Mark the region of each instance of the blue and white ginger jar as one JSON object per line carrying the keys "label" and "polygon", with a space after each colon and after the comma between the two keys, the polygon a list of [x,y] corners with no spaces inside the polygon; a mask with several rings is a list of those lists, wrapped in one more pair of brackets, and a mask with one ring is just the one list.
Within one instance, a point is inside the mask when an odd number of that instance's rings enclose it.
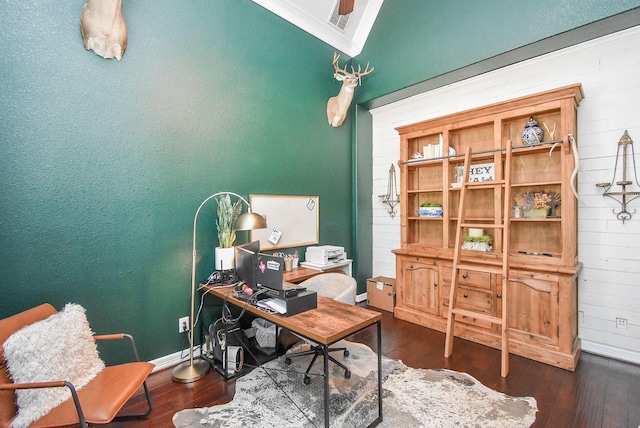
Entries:
{"label": "blue and white ginger jar", "polygon": [[526,122],[525,128],[522,132],[521,136],[523,144],[528,145],[533,145],[543,141],[543,136],[544,134],[542,128],[538,126],[538,122],[532,117]]}

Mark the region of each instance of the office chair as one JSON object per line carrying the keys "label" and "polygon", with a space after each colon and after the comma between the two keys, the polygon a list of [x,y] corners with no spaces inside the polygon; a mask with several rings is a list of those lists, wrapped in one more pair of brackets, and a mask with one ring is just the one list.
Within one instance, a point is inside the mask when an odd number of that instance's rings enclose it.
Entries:
{"label": "office chair", "polygon": [[[353,277],[340,273],[323,273],[310,278],[300,284],[308,290],[314,291],[320,296],[327,297],[354,306],[357,288],[357,282]],[[314,355],[305,372],[303,383],[308,386],[311,380],[308,374],[313,366],[318,357],[323,355],[322,346],[303,338],[303,339],[311,345],[309,350],[291,354],[285,358],[285,364],[291,364],[291,358],[307,355]],[[328,359],[344,370],[346,379],[350,378],[351,372],[345,365],[338,361],[328,353]],[[327,352],[342,352],[345,358],[349,356],[349,351],[345,348],[329,348]]]}

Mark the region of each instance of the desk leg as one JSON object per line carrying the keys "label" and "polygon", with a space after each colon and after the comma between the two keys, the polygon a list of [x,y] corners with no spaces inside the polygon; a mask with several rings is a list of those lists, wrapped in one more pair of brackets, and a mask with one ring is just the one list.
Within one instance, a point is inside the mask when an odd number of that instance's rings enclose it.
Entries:
{"label": "desk leg", "polygon": [[324,359],[323,357],[324,365],[324,424],[326,428],[330,427],[329,422],[329,408],[330,404],[329,377],[329,353],[328,351],[329,347],[325,345],[323,348]]}

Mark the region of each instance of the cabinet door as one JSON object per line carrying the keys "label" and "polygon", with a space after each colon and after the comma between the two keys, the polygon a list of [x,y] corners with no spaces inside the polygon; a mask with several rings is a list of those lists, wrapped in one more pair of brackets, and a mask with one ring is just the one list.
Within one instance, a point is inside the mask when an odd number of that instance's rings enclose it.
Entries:
{"label": "cabinet door", "polygon": [[428,313],[437,315],[439,306],[437,289],[438,285],[438,269],[436,265],[412,260],[403,260],[401,263],[401,275],[402,289],[400,298],[402,306]]}
{"label": "cabinet door", "polygon": [[526,273],[522,276],[512,275],[509,283],[508,310],[509,326],[515,335],[520,334],[527,339],[550,345],[557,345],[559,336],[558,325],[558,280],[551,275],[542,274],[538,275]]}

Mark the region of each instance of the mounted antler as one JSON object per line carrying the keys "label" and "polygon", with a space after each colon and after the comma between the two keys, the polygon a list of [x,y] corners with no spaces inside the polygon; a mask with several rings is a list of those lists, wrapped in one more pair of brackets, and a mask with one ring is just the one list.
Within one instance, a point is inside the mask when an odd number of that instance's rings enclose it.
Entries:
{"label": "mounted antler", "polygon": [[373,67],[369,70],[369,62],[363,72],[359,64],[357,72],[351,65],[351,73],[347,72],[347,65],[342,69],[338,66],[339,55],[335,53],[332,64],[335,70],[334,77],[339,81],[343,82],[338,95],[329,99],[327,105],[327,115],[329,124],[334,127],[340,127],[346,116],[353,97],[355,87],[361,84],[361,77],[372,73],[376,69]]}

